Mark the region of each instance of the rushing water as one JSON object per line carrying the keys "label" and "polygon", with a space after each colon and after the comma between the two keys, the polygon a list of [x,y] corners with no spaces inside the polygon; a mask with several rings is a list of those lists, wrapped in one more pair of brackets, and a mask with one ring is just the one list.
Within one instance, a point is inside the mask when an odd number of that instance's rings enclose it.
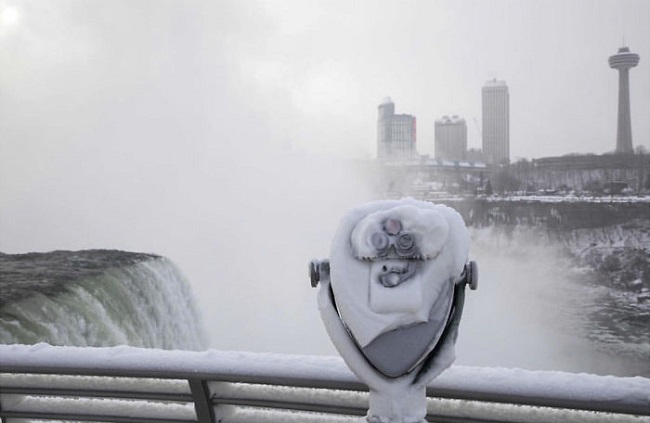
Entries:
{"label": "rushing water", "polygon": [[551,238],[538,229],[522,226],[507,232],[502,228],[490,227],[472,230],[472,257],[479,262],[479,290],[469,291],[458,343],[459,358],[458,363],[485,366],[501,366],[627,376],[640,375],[650,377],[650,333],[647,329],[649,305],[639,301],[632,293],[602,285],[602,279],[596,270],[578,262],[575,256],[569,254],[566,246]]}
{"label": "rushing water", "polygon": [[190,287],[180,271],[168,260],[159,256],[108,250],[89,250],[80,252],[58,251],[48,253],[0,254],[0,343],[10,344],[17,343],[29,344],[44,342],[55,345],[96,346],[128,345],[152,348],[197,350],[206,347],[200,316],[195,306]]}

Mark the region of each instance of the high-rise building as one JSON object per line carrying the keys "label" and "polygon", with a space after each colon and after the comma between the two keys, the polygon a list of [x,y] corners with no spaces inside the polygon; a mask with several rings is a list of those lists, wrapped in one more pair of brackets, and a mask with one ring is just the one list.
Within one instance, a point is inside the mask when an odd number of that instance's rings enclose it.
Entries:
{"label": "high-rise building", "polygon": [[610,67],[619,71],[618,117],[616,151],[618,153],[633,153],[633,147],[631,125],[630,105],[629,82],[629,69],[636,66],[640,59],[638,54],[631,53],[628,47],[621,47],[615,55],[610,56],[608,61]]}
{"label": "high-rise building", "polygon": [[466,159],[467,147],[467,127],[465,119],[461,118],[456,115],[451,116],[444,116],[440,119],[436,120],[435,125],[435,157],[439,159],[448,160],[455,160],[460,161]]}
{"label": "high-rise building", "polygon": [[489,164],[502,164],[509,163],[510,155],[509,122],[509,93],[508,88],[505,82],[494,79],[485,83],[482,89],[482,148],[485,161]]}
{"label": "high-rise building", "polygon": [[416,143],[416,119],[414,116],[405,114],[395,114],[395,105],[390,98],[386,98],[378,107],[377,146],[377,151],[378,159],[389,161],[393,160],[398,161],[412,159],[417,157]]}

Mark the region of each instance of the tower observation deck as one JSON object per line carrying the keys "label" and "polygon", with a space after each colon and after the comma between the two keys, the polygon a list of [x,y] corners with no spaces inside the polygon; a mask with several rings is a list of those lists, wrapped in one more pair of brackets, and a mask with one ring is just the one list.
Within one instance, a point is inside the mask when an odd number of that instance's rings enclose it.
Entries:
{"label": "tower observation deck", "polygon": [[616,153],[633,153],[633,148],[631,126],[630,104],[629,83],[629,69],[636,66],[640,59],[638,54],[630,52],[628,47],[620,47],[617,54],[609,56],[609,66],[619,71],[618,117]]}

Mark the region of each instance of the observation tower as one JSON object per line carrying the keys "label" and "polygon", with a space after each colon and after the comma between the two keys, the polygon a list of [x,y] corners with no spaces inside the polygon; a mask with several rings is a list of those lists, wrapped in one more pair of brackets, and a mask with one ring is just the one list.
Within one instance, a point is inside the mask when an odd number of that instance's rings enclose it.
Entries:
{"label": "observation tower", "polygon": [[629,83],[629,69],[636,66],[640,60],[639,55],[635,53],[631,53],[628,47],[620,47],[618,53],[609,57],[609,66],[619,71],[618,117],[617,134],[616,153],[633,153],[633,148],[631,126]]}

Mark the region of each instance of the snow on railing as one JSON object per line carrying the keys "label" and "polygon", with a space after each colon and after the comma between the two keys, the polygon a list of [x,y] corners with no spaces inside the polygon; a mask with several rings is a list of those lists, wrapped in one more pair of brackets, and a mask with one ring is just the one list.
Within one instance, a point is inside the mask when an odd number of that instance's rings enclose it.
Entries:
{"label": "snow on railing", "polygon": [[[181,423],[198,422],[353,422],[366,413],[368,405],[367,388],[351,373],[340,358],[216,351],[196,352],[154,350],[129,347],[99,348],[57,347],[39,344],[34,346],[16,345],[0,345],[0,417],[3,423],[11,423],[16,419],[154,423],[159,422]],[[579,374],[454,366],[428,386],[428,420],[438,422],[535,422],[560,421],[583,422],[650,422],[650,379],[639,377],[625,378]]]}

